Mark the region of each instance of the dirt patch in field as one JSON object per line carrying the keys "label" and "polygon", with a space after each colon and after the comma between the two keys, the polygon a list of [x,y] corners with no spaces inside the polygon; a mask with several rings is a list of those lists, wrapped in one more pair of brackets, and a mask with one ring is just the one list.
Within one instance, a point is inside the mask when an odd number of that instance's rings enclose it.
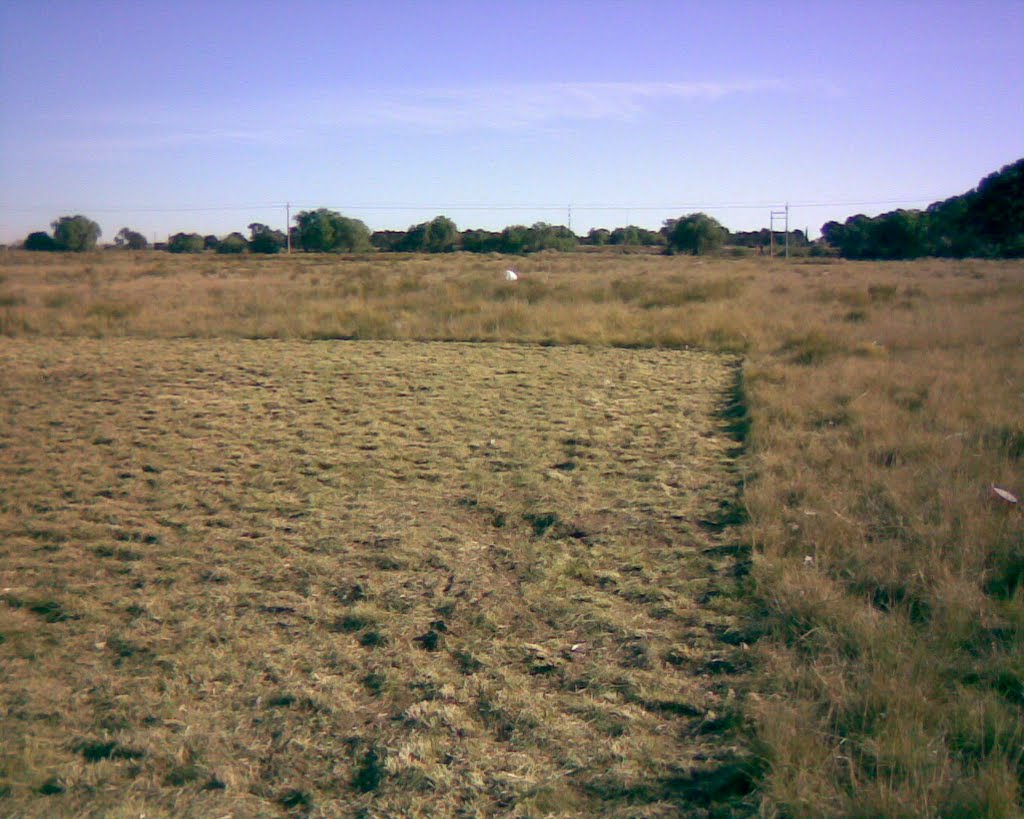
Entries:
{"label": "dirt patch in field", "polygon": [[677,351],[395,342],[49,340],[5,340],[0,348],[0,700],[0,812],[146,811],[150,815],[248,813],[464,813],[673,815],[744,807],[751,775],[737,737],[736,694],[745,670],[744,634],[730,613],[743,562],[725,536],[736,515],[735,424],[722,412],[736,396],[736,361],[717,355]]}

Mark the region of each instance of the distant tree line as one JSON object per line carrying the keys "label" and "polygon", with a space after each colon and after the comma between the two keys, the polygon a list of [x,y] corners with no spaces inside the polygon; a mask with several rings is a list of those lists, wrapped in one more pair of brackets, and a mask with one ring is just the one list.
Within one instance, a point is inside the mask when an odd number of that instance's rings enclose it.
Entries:
{"label": "distant tree line", "polygon": [[620,227],[610,231],[604,228],[597,228],[590,230],[587,236],[582,240],[582,244],[594,246],[655,246],[666,247],[668,242],[663,232],[650,230],[633,225],[624,227]]}
{"label": "distant tree line", "polygon": [[242,233],[234,232],[221,238],[211,235],[203,236],[197,233],[179,233],[169,237],[165,250],[174,253],[201,253],[208,250],[227,255],[248,252],[264,254],[276,254],[286,246],[287,238],[284,233],[260,223],[253,223],[248,226],[250,234],[248,240]]}
{"label": "distant tree line", "polygon": [[[236,231],[221,237],[182,232],[169,236],[168,241],[155,247],[173,253],[201,253],[210,251],[226,255],[247,253],[276,254],[286,247],[290,238],[293,249],[310,252],[336,252],[357,253],[371,251],[422,253],[444,253],[458,251],[480,253],[525,254],[546,250],[571,251],[580,246],[658,247],[667,253],[713,254],[727,244],[753,247],[769,245],[769,231],[732,234],[708,214],[696,213],[665,221],[659,232],[631,225],[610,230],[597,227],[581,238],[564,226],[538,222],[530,226],[513,225],[498,231],[471,229],[460,231],[452,220],[444,215],[409,227],[406,231],[386,230],[371,232],[363,222],[325,208],[297,213],[290,237],[262,223],[250,223],[248,237]],[[83,216],[63,217],[52,223],[53,235],[32,232],[24,243],[24,249],[50,251],[83,251],[95,249],[100,226]],[[150,245],[142,234],[125,226],[114,238],[115,247],[142,251]],[[801,231],[790,233],[791,244],[807,243]]]}
{"label": "distant tree line", "polygon": [[[735,247],[768,248],[772,245],[771,231],[766,227],[756,231],[730,232],[728,240],[728,244]],[[807,247],[810,243],[804,231],[798,229],[789,231],[789,247]],[[786,237],[785,232],[776,231],[774,241],[777,246],[785,243]]]}
{"label": "distant tree line", "polygon": [[[300,251],[357,253],[371,251],[422,253],[444,253],[458,251],[481,253],[526,254],[547,250],[572,251],[580,245],[590,246],[657,247],[668,253],[708,254],[718,250],[730,239],[730,232],[711,217],[701,212],[667,220],[659,232],[632,225],[613,229],[594,229],[581,239],[567,227],[540,222],[529,225],[511,225],[500,231],[477,229],[460,230],[450,218],[442,216],[409,227],[406,231],[384,230],[371,233],[363,222],[324,208],[297,213],[290,237],[261,223],[250,224],[248,237],[236,231],[222,237],[182,232],[170,236],[167,243],[155,247],[174,253],[199,253],[211,251],[221,254],[259,253],[272,254],[280,252],[290,241],[293,248]],[[63,218],[53,223],[54,237],[44,233],[32,233],[23,246],[30,250],[92,250],[100,233],[97,224],[81,216]],[[140,250],[148,247],[145,236],[125,226],[115,237],[114,243],[117,248]]]}
{"label": "distant tree line", "polygon": [[874,217],[859,215],[848,218],[844,223],[828,222],[822,228],[823,239],[844,257],[852,259],[911,259],[925,256],[948,257],[1024,258],[1024,158],[984,178],[976,188],[964,194],[931,204],[926,210],[897,210]]}
{"label": "distant tree line", "polygon": [[[373,232],[361,221],[325,208],[298,212],[289,235],[260,223],[249,224],[249,237],[237,232],[221,237],[180,232],[158,247],[174,253],[278,253],[288,244],[300,251],[361,253],[371,251],[430,253],[456,252],[524,254],[546,250],[571,251],[581,245],[661,248],[666,253],[710,254],[725,246],[767,249],[773,237],[769,229],[732,233],[706,213],[694,213],[665,221],[658,232],[632,225],[612,229],[594,228],[582,239],[565,226],[537,222],[530,226],[512,225],[498,231],[471,229],[460,231],[451,219],[443,215],[401,231],[387,230]],[[1024,257],[1024,158],[983,179],[976,189],[931,205],[925,210],[897,210],[874,217],[855,215],[841,224],[832,220],[822,227],[822,238],[810,251],[836,253],[850,259],[909,259],[925,256]],[[25,249],[47,251],[86,251],[94,249],[101,232],[97,224],[83,215],[63,216],[51,224],[52,233],[34,232],[24,240]],[[148,246],[144,235],[125,227],[114,238],[115,246],[140,251]],[[797,230],[788,233],[789,248],[805,248],[810,244],[804,232]],[[776,233],[777,245],[787,238]]]}

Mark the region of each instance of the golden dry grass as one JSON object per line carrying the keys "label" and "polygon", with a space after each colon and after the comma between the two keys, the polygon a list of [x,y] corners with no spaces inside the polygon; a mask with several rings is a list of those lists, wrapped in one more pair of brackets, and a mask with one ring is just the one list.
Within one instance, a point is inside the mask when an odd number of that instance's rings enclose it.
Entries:
{"label": "golden dry grass", "polygon": [[[880,264],[810,260],[712,260],[607,254],[543,254],[515,262],[524,278],[510,285],[499,278],[509,261],[500,257],[366,256],[181,260],[160,254],[100,254],[84,258],[13,253],[0,268],[0,349],[32,356],[92,336],[96,351],[128,339],[207,339],[205,351],[233,349],[226,339],[444,339],[586,344],[604,356],[608,346],[687,348],[744,354],[744,398],[752,420],[742,470],[746,524],[725,529],[723,545],[748,543],[754,551],[754,579],[738,597],[734,580],[717,576],[717,598],[700,585],[706,553],[672,585],[670,550],[642,539],[641,589],[654,577],[673,603],[632,601],[651,621],[616,612],[620,642],[601,649],[636,684],[686,688],[676,669],[691,667],[684,648],[712,657],[723,645],[702,643],[682,628],[686,618],[744,616],[719,635],[761,633],[750,683],[732,685],[740,712],[754,721],[757,753],[765,766],[757,799],[766,815],[1019,815],[1022,770],[1024,514],[990,498],[992,483],[1024,495],[1024,266],[1019,262],[937,261]],[[518,701],[491,724],[478,705],[518,684],[490,669],[556,665],[560,679],[577,666],[552,642],[525,639],[516,667],[511,647],[484,671],[490,694],[421,697],[448,717],[407,716],[391,675],[376,668],[391,718],[378,734],[358,733],[339,777],[367,788],[363,804],[409,809],[436,805],[426,771],[451,749],[452,722],[491,732],[534,705],[526,749],[496,732],[484,757],[523,752],[537,767],[501,769],[525,789],[507,796],[484,775],[481,810],[575,813],[679,809],[698,794],[693,778],[668,769],[670,756],[686,768],[695,717],[673,714],[668,735],[655,731],[655,717],[622,723],[644,703],[604,679],[600,703],[614,692],[610,713],[587,711],[588,733],[574,734],[559,694],[543,705]],[[519,528],[512,562],[491,570],[496,580],[513,576],[532,585],[560,629],[589,609],[558,584],[577,584],[627,602],[629,535],[599,565],[562,567],[549,547],[581,544],[542,525],[551,502],[529,508],[541,486],[562,488],[586,473],[559,469],[553,443],[536,462],[522,449],[515,475],[545,465],[549,474],[500,508],[468,490],[457,494],[455,531],[488,531],[499,514]],[[656,458],[647,453],[606,484],[623,499],[607,526],[667,526]],[[605,763],[589,755],[581,773],[548,781],[556,755],[593,754],[594,730],[612,737],[624,724],[636,743],[604,793],[586,778]],[[46,595],[27,604],[15,597],[6,615],[30,623],[0,648],[10,657],[26,639],[34,652],[73,620],[39,626],[63,611]],[[54,493],[40,489],[8,515],[19,527],[38,526],[3,557],[8,563],[31,546],[70,549],[62,539],[47,540]],[[382,600],[360,600],[346,638],[379,632],[384,642],[370,654],[398,651],[393,615]],[[319,777],[290,790],[245,796],[282,808],[332,805]],[[48,758],[26,781],[17,778],[19,765],[6,761],[8,799],[35,806],[55,797],[31,796]],[[624,379],[613,366],[585,376],[584,357],[562,369],[570,391]],[[660,643],[648,668],[622,666],[632,627]],[[621,429],[644,428],[646,414],[630,400],[621,406]],[[299,463],[276,445],[258,453],[292,476]],[[234,588],[234,573],[225,582],[201,581],[201,606]],[[70,744],[108,735],[95,725],[68,738],[57,752],[68,756]],[[28,440],[23,421],[5,403],[10,438]],[[203,391],[192,413],[211,413],[222,387]],[[218,477],[205,460],[188,476],[198,487]],[[557,389],[534,393],[531,411],[564,399]],[[454,772],[457,793],[471,794],[469,765]],[[649,433],[646,453],[683,446]],[[94,558],[129,569],[144,561],[118,558],[116,537],[113,554]],[[668,406],[653,426],[679,423],[681,408]],[[456,483],[455,468],[434,467],[438,486]],[[430,749],[406,749],[402,738],[419,731]],[[282,722],[300,707],[292,702],[268,712]],[[312,707],[295,721],[305,731],[320,718]],[[718,522],[739,524],[743,516],[726,505]],[[197,784],[174,786],[169,789],[208,798]],[[39,716],[22,730],[23,738],[43,732]],[[106,760],[120,772],[148,761]],[[747,432],[741,412],[731,420],[734,435]],[[62,703],[69,692],[59,687],[44,695]],[[647,475],[643,498],[627,489]],[[737,739],[728,736],[717,747],[731,755]],[[673,610],[666,623],[653,616],[664,604]],[[224,494],[247,495],[224,477]],[[590,440],[574,427],[562,440]],[[454,462],[472,464],[479,455],[464,452]],[[130,384],[156,377],[148,366]],[[253,719],[252,701],[235,718]],[[221,758],[249,759],[231,748]],[[428,617],[422,599],[411,610]]]}
{"label": "golden dry grass", "polygon": [[732,588],[732,557],[713,530],[735,493],[731,440],[716,413],[734,385],[735,367],[726,357],[694,352],[399,342],[330,342],[35,338],[5,340],[0,347],[5,425],[0,473],[7,490],[0,510],[4,745],[0,758],[7,814],[178,815],[542,813],[672,815],[685,806],[730,802],[750,789],[733,729],[736,673],[744,664],[727,604],[711,609],[701,601]]}

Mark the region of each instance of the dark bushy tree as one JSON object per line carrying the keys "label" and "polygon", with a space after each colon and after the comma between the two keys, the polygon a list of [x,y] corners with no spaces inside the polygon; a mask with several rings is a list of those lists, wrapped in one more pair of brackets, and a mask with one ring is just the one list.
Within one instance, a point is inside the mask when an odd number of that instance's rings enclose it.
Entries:
{"label": "dark bushy tree", "polygon": [[261,223],[253,223],[248,226],[250,233],[249,248],[252,253],[276,254],[287,245],[287,238],[283,232],[271,228]]}
{"label": "dark bushy tree", "polygon": [[125,227],[119,231],[114,240],[116,246],[132,250],[142,250],[148,248],[148,243],[144,235]]}
{"label": "dark bushy tree", "polygon": [[832,221],[822,227],[823,238],[845,258],[865,260],[874,259],[911,259],[926,255],[928,250],[928,236],[925,216],[919,211],[898,210],[873,218],[860,214],[849,218],[842,224]]}
{"label": "dark bushy tree", "polygon": [[535,223],[531,228],[531,250],[556,250],[566,252],[575,250],[578,244],[578,237],[567,227],[559,225],[550,225],[546,223]]}
{"label": "dark bushy tree", "polygon": [[593,246],[602,246],[607,245],[610,241],[610,231],[604,228],[593,228],[588,233],[584,241],[585,244]]}
{"label": "dark bushy tree", "polygon": [[616,228],[608,235],[608,244],[622,246],[656,246],[665,244],[665,238],[661,233],[632,225]]}
{"label": "dark bushy tree", "polygon": [[439,216],[430,221],[412,226],[403,235],[393,246],[394,250],[406,252],[423,252],[434,253],[454,251],[458,247],[460,240],[460,234],[454,222],[445,216]]}
{"label": "dark bushy tree", "polygon": [[240,254],[245,252],[248,248],[248,243],[244,236],[238,232],[234,232],[220,239],[216,251],[219,254]]}
{"label": "dark bushy tree", "polygon": [[[548,250],[571,251],[575,249],[579,241],[574,233],[564,226],[556,226],[541,222],[528,227],[521,225],[514,225],[507,227],[497,236],[495,250],[502,253],[513,254],[522,254]],[[466,237],[464,234],[463,245],[468,250]],[[471,241],[471,246],[475,243]]]}
{"label": "dark bushy tree", "polygon": [[51,252],[58,251],[62,249],[59,243],[51,236],[47,232],[39,231],[28,235],[23,244],[24,249],[31,251],[47,251]]}
{"label": "dark bushy tree", "polygon": [[899,210],[871,218],[861,215],[850,217],[844,223],[830,222],[822,227],[823,238],[844,257],[854,259],[905,259],[928,255],[962,258],[966,256],[991,257],[1024,257],[1024,158],[984,178],[974,190],[930,205],[925,211]]}
{"label": "dark bushy tree", "polygon": [[872,222],[869,233],[872,247],[872,258],[887,259],[911,259],[926,255],[926,233],[921,212],[916,210],[904,210],[900,209],[884,215]]}
{"label": "dark bushy tree", "polygon": [[407,234],[406,231],[385,230],[375,231],[371,236],[371,244],[377,249],[385,252],[398,250],[404,241]]}
{"label": "dark bushy tree", "polygon": [[694,213],[675,219],[667,220],[664,225],[663,232],[670,253],[688,253],[696,255],[704,255],[715,251],[722,247],[728,235],[728,231],[715,219],[703,213]]}
{"label": "dark bushy tree", "polygon": [[96,243],[102,232],[99,225],[95,222],[82,215],[60,217],[51,224],[54,238],[62,250],[74,252],[85,252],[95,249]]}
{"label": "dark bushy tree", "polygon": [[511,254],[522,254],[528,251],[530,243],[530,229],[523,225],[512,225],[503,229],[500,234],[497,248],[499,252]]}
{"label": "dark bushy tree", "polygon": [[981,240],[982,248],[987,255],[1017,257],[1024,256],[1024,158],[982,179],[973,195],[969,194],[964,219],[965,226],[969,226]]}
{"label": "dark bushy tree", "polygon": [[456,225],[450,218],[443,216],[437,216],[427,224],[426,229],[425,243],[427,252],[437,253],[442,252],[451,252],[457,249],[460,238],[460,234]]}
{"label": "dark bushy tree", "polygon": [[641,245],[646,246],[666,246],[666,241],[665,236],[659,231],[654,231],[642,228],[639,228],[639,236]]}
{"label": "dark bushy tree", "polygon": [[187,233],[181,232],[170,237],[167,246],[167,250],[172,253],[201,253],[206,248],[204,237],[196,233]]}
{"label": "dark bushy tree", "polygon": [[768,228],[763,228],[757,231],[742,231],[730,233],[729,244],[740,247],[757,247],[766,248],[770,246],[771,242],[770,232]]}
{"label": "dark bushy tree", "polygon": [[611,233],[608,240],[611,245],[635,246],[640,244],[640,235],[638,226],[629,225],[631,226],[615,228]]}
{"label": "dark bushy tree", "polygon": [[418,252],[426,250],[426,244],[428,223],[422,223],[411,227],[407,230],[393,247],[396,252]]}
{"label": "dark bushy tree", "polygon": [[461,243],[463,250],[474,253],[487,253],[498,252],[500,247],[502,234],[497,232],[478,229],[464,231],[461,236]]}
{"label": "dark bushy tree", "polygon": [[340,216],[335,223],[335,244],[333,249],[340,252],[362,252],[372,249],[370,241],[370,232],[367,226],[361,220]]}
{"label": "dark bushy tree", "polygon": [[334,217],[340,218],[340,214],[322,208],[315,211],[301,211],[296,216],[296,221],[302,248],[307,251],[326,252],[333,249],[335,240],[334,223]]}
{"label": "dark bushy tree", "polygon": [[346,252],[359,252],[371,249],[370,231],[362,221],[342,216],[336,212],[323,208],[312,211],[302,211],[296,215],[299,239],[304,250],[319,252],[337,251]]}

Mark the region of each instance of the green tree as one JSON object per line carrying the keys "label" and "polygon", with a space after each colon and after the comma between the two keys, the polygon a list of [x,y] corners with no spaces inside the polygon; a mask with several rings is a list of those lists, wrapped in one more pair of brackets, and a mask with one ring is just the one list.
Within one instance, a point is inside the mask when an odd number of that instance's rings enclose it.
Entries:
{"label": "green tree", "polygon": [[515,254],[525,253],[529,249],[530,235],[530,229],[523,225],[511,225],[503,229],[497,243],[497,250],[502,253]]}
{"label": "green tree", "polygon": [[452,220],[444,216],[437,216],[431,221],[411,226],[399,240],[394,244],[393,249],[404,252],[426,252],[431,253],[450,252],[456,249],[460,241],[460,234],[456,225]]}
{"label": "green tree", "polygon": [[850,217],[841,224],[835,221],[831,221],[822,226],[822,237],[830,245],[838,250],[841,256],[846,258],[857,259],[867,258],[866,254],[870,245],[869,226],[870,218],[862,214]]}
{"label": "green tree", "polygon": [[540,221],[531,226],[515,225],[507,227],[501,232],[496,249],[502,253],[521,254],[548,250],[571,251],[575,249],[579,241],[574,233],[565,226],[555,226]]}
{"label": "green tree", "polygon": [[871,218],[861,214],[849,218],[842,224],[830,221],[822,227],[822,237],[842,256],[853,259],[904,259],[930,255],[961,258],[967,256],[992,257],[1024,257],[1024,158],[984,178],[974,190],[931,204],[925,211],[899,210]]}
{"label": "green tree", "polygon": [[400,252],[420,252],[426,250],[428,223],[421,223],[421,224],[410,226],[402,235],[394,245],[393,250]]}
{"label": "green tree", "polygon": [[367,226],[361,220],[340,216],[335,223],[335,244],[333,249],[340,252],[362,252],[372,249],[372,245],[370,241],[370,232]]}
{"label": "green tree", "polygon": [[566,252],[575,250],[578,243],[578,238],[569,228],[560,225],[556,226],[541,222],[534,224],[531,228],[532,239],[530,249],[534,251],[547,250],[556,250]]}
{"label": "green tree", "polygon": [[335,236],[333,222],[333,217],[340,215],[334,212],[322,208],[315,211],[301,211],[295,217],[302,248],[307,251],[326,252],[333,249]]}
{"label": "green tree", "polygon": [[337,251],[346,252],[358,252],[371,249],[370,232],[366,225],[360,220],[349,218],[328,209],[322,208],[313,211],[302,211],[296,215],[296,219],[300,241],[304,250],[319,252]]}
{"label": "green tree", "polygon": [[248,226],[250,233],[249,248],[252,253],[275,254],[286,246],[287,239],[283,232],[272,229],[266,225],[259,223],[253,223]]}
{"label": "green tree", "polygon": [[114,239],[115,245],[132,250],[141,250],[148,248],[148,243],[144,235],[125,227],[122,228]]}
{"label": "green tree", "polygon": [[937,256],[962,258],[971,254],[972,250],[979,242],[976,231],[972,230],[967,219],[969,200],[964,196],[957,196],[940,202],[932,203],[926,210],[926,230],[929,252]]}
{"label": "green tree", "polygon": [[670,253],[688,253],[696,255],[704,255],[719,249],[725,242],[728,232],[717,220],[703,213],[693,213],[677,219],[666,220],[663,230]]}
{"label": "green tree", "polygon": [[631,246],[636,246],[641,244],[640,230],[637,226],[629,225],[630,226],[617,228],[612,231],[609,237],[609,243],[614,245]]}
{"label": "green tree", "polygon": [[201,253],[205,248],[204,238],[200,235],[195,233],[187,233],[181,232],[170,237],[167,246],[167,250],[172,253]]}
{"label": "green tree", "polygon": [[1018,257],[1024,247],[1024,158],[984,178],[973,193],[967,196],[968,202],[965,219],[987,246],[988,255]]}
{"label": "green tree", "polygon": [[54,238],[63,250],[74,252],[83,252],[95,249],[96,243],[101,234],[101,229],[97,223],[81,215],[61,217],[51,224]]}
{"label": "green tree", "polygon": [[610,237],[610,232],[604,228],[594,228],[589,231],[585,240],[585,244],[596,246],[603,246],[609,243]]}
{"label": "green tree", "polygon": [[24,242],[23,246],[25,250],[34,251],[58,251],[62,249],[60,245],[54,238],[44,231],[38,231],[28,235]]}
{"label": "green tree", "polygon": [[450,218],[443,216],[437,216],[427,224],[426,235],[426,250],[431,253],[448,252],[454,251],[457,247],[460,239],[460,234],[456,225]]}
{"label": "green tree", "polygon": [[380,251],[397,251],[401,249],[402,244],[405,240],[407,234],[406,231],[386,230],[376,231],[371,235],[371,244]]}
{"label": "green tree", "polygon": [[898,210],[872,218],[859,214],[849,218],[842,224],[832,221],[822,227],[822,237],[845,258],[865,260],[872,259],[905,259],[916,258],[928,252],[928,231],[926,215],[918,211]]}
{"label": "green tree", "polygon": [[639,227],[638,232],[640,244],[644,246],[665,246],[666,240],[662,233]]}
{"label": "green tree", "polygon": [[921,211],[903,209],[884,214],[870,222],[870,245],[867,258],[886,259],[914,259],[926,254],[926,232]]}
{"label": "green tree", "polygon": [[216,250],[217,254],[240,254],[244,252],[248,249],[248,242],[242,234],[237,232],[233,232],[220,240]]}
{"label": "green tree", "polygon": [[496,232],[479,229],[467,230],[461,234],[461,243],[463,250],[475,253],[486,253],[497,252],[500,248],[502,238],[502,234]]}

